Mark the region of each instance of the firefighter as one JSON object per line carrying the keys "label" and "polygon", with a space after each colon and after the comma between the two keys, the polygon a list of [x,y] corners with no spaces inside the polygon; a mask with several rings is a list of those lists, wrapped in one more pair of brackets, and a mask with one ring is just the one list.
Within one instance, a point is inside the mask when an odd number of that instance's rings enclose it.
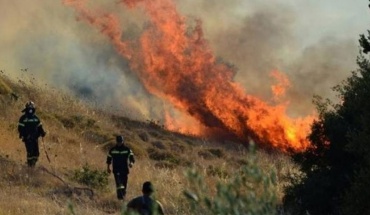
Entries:
{"label": "firefighter", "polygon": [[27,153],[27,165],[30,167],[34,167],[37,161],[39,156],[39,151],[38,140],[39,136],[44,137],[46,134],[39,119],[35,114],[36,110],[34,102],[30,101],[26,103],[25,108],[21,111],[24,113],[20,118],[18,123],[18,127],[19,137],[25,144],[26,149]]}
{"label": "firefighter", "polygon": [[117,198],[120,200],[123,200],[126,194],[127,189],[127,185],[129,170],[132,166],[135,161],[133,151],[125,145],[123,136],[116,136],[116,145],[110,149],[108,154],[106,164],[107,162],[107,171],[110,175],[111,171],[110,165],[112,164],[113,168],[113,172],[116,185]]}
{"label": "firefighter", "polygon": [[127,206],[127,210],[130,211],[134,211],[141,215],[151,215],[155,214],[160,215],[164,215],[163,207],[162,206],[160,202],[152,198],[152,194],[154,193],[154,189],[152,183],[149,181],[143,183],[142,190],[143,195],[135,198],[128,202]]}

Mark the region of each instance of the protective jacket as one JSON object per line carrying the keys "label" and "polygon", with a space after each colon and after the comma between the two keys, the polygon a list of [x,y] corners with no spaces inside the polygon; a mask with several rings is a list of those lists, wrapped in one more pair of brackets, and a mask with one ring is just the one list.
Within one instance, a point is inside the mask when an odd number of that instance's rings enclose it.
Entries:
{"label": "protective jacket", "polygon": [[135,162],[134,155],[131,149],[124,145],[117,145],[113,147],[112,147],[109,152],[107,156],[107,160],[106,162],[109,166],[113,161],[113,173],[119,172],[122,173],[129,173],[129,164],[133,163]]}
{"label": "protective jacket", "polygon": [[25,114],[20,117],[19,121],[18,126],[19,137],[23,139],[23,141],[32,140],[36,140],[41,136],[45,136],[45,132],[39,119],[35,114]]}

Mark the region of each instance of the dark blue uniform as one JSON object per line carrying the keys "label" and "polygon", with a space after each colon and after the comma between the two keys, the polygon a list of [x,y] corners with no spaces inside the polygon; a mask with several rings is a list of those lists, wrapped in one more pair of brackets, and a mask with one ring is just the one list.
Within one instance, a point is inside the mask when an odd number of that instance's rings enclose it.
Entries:
{"label": "dark blue uniform", "polygon": [[18,127],[19,136],[25,144],[26,149],[27,153],[27,162],[28,166],[32,167],[35,166],[39,156],[39,152],[38,139],[40,136],[44,137],[46,133],[45,132],[39,119],[34,113],[34,111],[30,112],[27,112],[19,118]]}
{"label": "dark blue uniform", "polygon": [[125,197],[126,193],[127,185],[129,170],[129,166],[131,166],[131,164],[135,162],[134,155],[130,148],[122,144],[115,146],[111,148],[107,156],[107,161],[105,162],[109,165],[108,166],[112,163],[113,163],[113,171],[116,184],[117,193],[117,197],[118,199],[122,199]]}

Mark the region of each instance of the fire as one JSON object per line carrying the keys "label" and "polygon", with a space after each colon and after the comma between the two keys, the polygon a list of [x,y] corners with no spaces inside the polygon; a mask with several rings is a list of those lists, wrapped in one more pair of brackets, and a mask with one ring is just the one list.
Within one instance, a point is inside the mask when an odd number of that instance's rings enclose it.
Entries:
{"label": "fire", "polygon": [[205,128],[198,122],[191,118],[189,118],[183,115],[176,115],[176,118],[173,117],[173,114],[170,114],[167,110],[164,115],[165,119],[165,125],[167,129],[185,134],[191,134],[189,135],[199,136],[203,134]]}
{"label": "fire", "polygon": [[275,78],[278,83],[275,85],[273,85],[272,84],[271,89],[275,97],[275,100],[280,100],[278,99],[284,96],[285,96],[286,90],[287,88],[291,86],[288,78],[282,73],[276,70],[274,70],[271,74],[270,76],[274,78]]}
{"label": "fire", "polygon": [[[126,8],[140,7],[148,17],[150,21],[137,41],[122,41],[123,31],[120,26],[118,16],[114,14],[93,12],[87,9],[85,0],[65,0],[64,3],[74,8],[81,19],[85,20],[97,28],[108,37],[117,50],[124,58],[129,59],[132,71],[136,72],[141,81],[149,92],[168,101],[175,107],[197,120],[206,129],[198,129],[191,125],[182,124],[177,120],[166,114],[168,128],[176,129],[180,131],[191,131],[198,133],[212,132],[237,138],[246,142],[251,138],[263,145],[270,146],[286,151],[303,151],[310,145],[306,137],[310,129],[310,125],[314,118],[310,116],[302,119],[292,119],[286,115],[286,104],[270,105],[258,98],[247,94],[241,86],[233,81],[235,71],[224,63],[218,62],[203,35],[200,19],[191,28],[186,25],[187,20],[177,12],[175,3],[171,0],[122,0],[119,4]],[[282,96],[289,85],[288,80],[280,73],[276,71],[272,75],[280,82],[271,88],[276,96]]]}

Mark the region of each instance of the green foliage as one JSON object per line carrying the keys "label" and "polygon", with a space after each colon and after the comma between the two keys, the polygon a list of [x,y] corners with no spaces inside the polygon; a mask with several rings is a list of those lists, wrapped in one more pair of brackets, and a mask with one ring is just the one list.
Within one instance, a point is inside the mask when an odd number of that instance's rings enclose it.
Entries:
{"label": "green foliage", "polygon": [[75,215],[76,215],[73,204],[69,201],[68,202],[68,209],[70,213],[70,214]]}
{"label": "green foliage", "polygon": [[357,173],[349,190],[345,193],[344,197],[343,208],[342,206],[343,212],[343,214],[360,215],[366,214],[370,214],[370,206],[368,202],[370,198],[370,192],[367,191],[370,186],[370,173],[369,169],[365,169],[367,170],[361,170],[361,172]]}
{"label": "green foliage", "polygon": [[93,169],[87,164],[85,164],[82,168],[82,169],[75,170],[73,171],[72,180],[74,180],[81,184],[87,185],[88,186],[92,188],[102,189],[106,189],[108,184],[108,178],[109,174],[105,171],[101,171],[99,170]]}
{"label": "green foliage", "polygon": [[229,177],[229,174],[225,166],[217,166],[209,165],[207,169],[207,174],[212,176],[216,176],[222,179],[225,179]]}
{"label": "green foliage", "polygon": [[[285,203],[286,207],[291,209],[294,214],[305,214],[307,210],[311,214],[336,214],[341,212],[345,214],[368,214],[369,207],[365,199],[369,199],[368,185],[370,161],[370,62],[361,54],[358,58],[357,62],[359,69],[353,73],[349,78],[334,88],[342,102],[334,105],[329,101],[316,100],[316,104],[320,115],[319,119],[312,125],[312,129],[309,138],[312,144],[311,148],[305,152],[295,155],[294,160],[300,164],[304,176],[302,180],[296,180],[292,181],[292,186],[288,187],[286,191]],[[360,41],[360,45],[369,44],[369,41],[362,35]]]}
{"label": "green foliage", "polygon": [[[360,44],[363,49],[363,51],[366,55],[370,50],[370,44],[369,42],[370,38],[368,35],[367,39],[364,35],[360,35],[360,41],[359,39]],[[368,31],[368,32],[370,36],[370,31]]]}
{"label": "green foliage", "polygon": [[[269,173],[263,172],[261,168],[257,165],[257,158],[253,149],[249,155],[248,164],[242,167],[238,173],[233,176],[230,180],[217,183],[215,193],[212,192],[212,188],[205,184],[203,176],[194,170],[190,170],[187,175],[192,191],[187,190],[184,193],[189,201],[192,214],[229,215],[248,214],[253,215],[276,214],[277,198],[276,176],[274,171],[270,171]],[[254,143],[250,145],[254,148]]]}

